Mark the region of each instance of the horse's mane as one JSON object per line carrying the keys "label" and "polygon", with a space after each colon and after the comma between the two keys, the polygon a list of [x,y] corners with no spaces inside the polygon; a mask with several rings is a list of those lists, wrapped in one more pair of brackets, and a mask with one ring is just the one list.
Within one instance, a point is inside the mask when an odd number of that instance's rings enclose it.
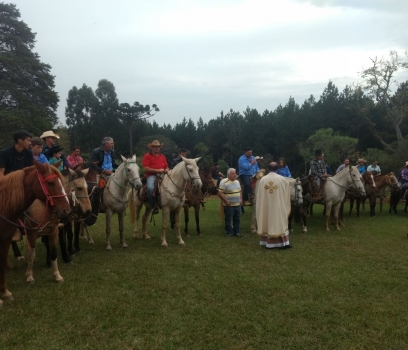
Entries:
{"label": "horse's mane", "polygon": [[4,216],[8,214],[8,213],[12,213],[20,209],[25,197],[23,183],[26,172],[26,170],[34,168],[30,167],[23,170],[18,170],[11,173],[0,179],[0,191],[1,195],[0,206],[0,214]]}

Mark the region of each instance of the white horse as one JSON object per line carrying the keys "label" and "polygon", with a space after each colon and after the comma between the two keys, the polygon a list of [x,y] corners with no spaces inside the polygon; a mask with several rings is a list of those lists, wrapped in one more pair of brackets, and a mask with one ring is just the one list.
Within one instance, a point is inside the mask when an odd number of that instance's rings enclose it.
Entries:
{"label": "white horse", "polygon": [[336,229],[340,231],[338,216],[340,206],[344,198],[346,190],[350,187],[354,187],[360,190],[361,194],[365,196],[365,190],[361,175],[355,166],[349,166],[344,169],[334,176],[327,178],[327,182],[324,189],[324,197],[320,203],[326,205],[325,227],[327,231],[330,231],[328,224],[331,213],[333,213],[334,222],[333,223]]}
{"label": "white horse", "polygon": [[120,242],[123,248],[127,247],[124,237],[123,231],[124,227],[124,217],[126,209],[128,205],[128,184],[130,184],[133,188],[137,190],[141,188],[142,184],[140,179],[139,168],[136,162],[136,155],[133,155],[133,157],[128,159],[122,156],[123,163],[116,169],[115,173],[110,176],[106,183],[103,195],[103,200],[100,204],[100,208],[105,212],[106,218],[106,250],[113,250],[110,243],[111,225],[111,219],[113,214],[118,214],[118,219],[120,238]]}
{"label": "white horse", "polygon": [[[192,185],[192,191],[196,191],[200,189],[202,184],[199,174],[199,170],[197,163],[200,158],[193,159],[189,159],[182,157],[183,161],[178,164],[167,174],[160,180],[159,189],[161,201],[162,213],[162,226],[161,245],[167,248],[166,235],[166,231],[168,227],[170,212],[174,211],[175,215],[175,225],[177,233],[178,244],[184,245],[180,230],[180,222],[181,208],[184,206],[185,198],[186,185],[189,181]],[[144,238],[148,239],[146,224],[148,216],[152,209],[148,202],[143,203],[136,190],[134,194],[129,193],[130,198],[131,222],[135,223],[134,238],[138,238],[138,234],[139,230],[138,226],[141,209],[144,203],[146,209],[142,219],[142,233]]]}
{"label": "white horse", "polygon": [[299,222],[302,221],[302,232],[307,233],[306,217],[303,209],[303,192],[302,183],[300,178],[286,178],[290,185],[291,201],[291,213],[288,222],[289,226],[289,230],[292,231],[291,221],[293,216],[295,218],[295,222]]}

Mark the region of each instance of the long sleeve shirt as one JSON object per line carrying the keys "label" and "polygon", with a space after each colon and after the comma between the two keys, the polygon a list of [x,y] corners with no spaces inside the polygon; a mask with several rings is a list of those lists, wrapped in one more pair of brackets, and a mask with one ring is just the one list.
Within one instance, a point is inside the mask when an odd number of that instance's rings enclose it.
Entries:
{"label": "long sleeve shirt", "polygon": [[245,175],[250,176],[254,175],[257,171],[256,170],[258,166],[256,160],[254,164],[251,164],[251,161],[255,159],[254,155],[249,158],[247,158],[245,154],[240,157],[238,161],[239,169],[239,175]]}
{"label": "long sleeve shirt", "polygon": [[310,166],[311,174],[312,176],[321,178],[323,174],[327,173],[326,172],[326,166],[324,162],[324,161],[315,159],[310,162]]}

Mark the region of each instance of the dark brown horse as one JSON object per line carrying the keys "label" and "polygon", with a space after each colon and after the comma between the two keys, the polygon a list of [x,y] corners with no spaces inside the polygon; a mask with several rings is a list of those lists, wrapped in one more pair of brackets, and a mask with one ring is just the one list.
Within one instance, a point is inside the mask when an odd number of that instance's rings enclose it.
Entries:
{"label": "dark brown horse", "polygon": [[[185,235],[188,235],[189,211],[190,207],[194,207],[197,234],[201,235],[199,220],[199,214],[201,205],[204,207],[203,199],[207,197],[212,193],[215,188],[214,180],[212,177],[211,171],[203,166],[199,170],[199,175],[202,182],[202,188],[194,191],[190,183],[187,183],[185,194],[186,198],[184,205],[184,209],[185,227],[184,231]],[[173,211],[170,215],[171,221],[171,228],[174,229],[175,223],[175,219]]]}
{"label": "dark brown horse", "polygon": [[[35,199],[39,199],[47,204],[59,218],[65,217],[70,212],[70,207],[68,199],[62,183],[63,180],[59,171],[54,167],[34,161],[35,165],[24,169],[13,172],[0,179],[0,191],[1,195],[0,208],[0,290],[2,299],[12,299],[12,293],[8,290],[5,276],[7,267],[7,260],[9,248],[16,228],[20,226],[19,219],[23,212],[28,209]],[[0,299],[0,307],[4,304]]]}

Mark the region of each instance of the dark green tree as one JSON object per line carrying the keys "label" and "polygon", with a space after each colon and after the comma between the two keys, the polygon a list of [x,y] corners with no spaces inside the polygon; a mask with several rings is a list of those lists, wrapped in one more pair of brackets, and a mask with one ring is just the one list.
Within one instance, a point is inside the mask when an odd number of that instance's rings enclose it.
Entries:
{"label": "dark green tree", "polygon": [[20,13],[14,4],[7,4],[1,1],[0,6],[0,115],[1,125],[0,138],[8,143],[11,133],[17,129],[26,129],[34,134],[38,135],[45,130],[50,129],[58,122],[56,111],[59,99],[57,94],[54,90],[54,77],[51,73],[51,66],[40,61],[40,56],[33,51],[35,44],[35,35],[27,25],[27,24],[20,20]]}

